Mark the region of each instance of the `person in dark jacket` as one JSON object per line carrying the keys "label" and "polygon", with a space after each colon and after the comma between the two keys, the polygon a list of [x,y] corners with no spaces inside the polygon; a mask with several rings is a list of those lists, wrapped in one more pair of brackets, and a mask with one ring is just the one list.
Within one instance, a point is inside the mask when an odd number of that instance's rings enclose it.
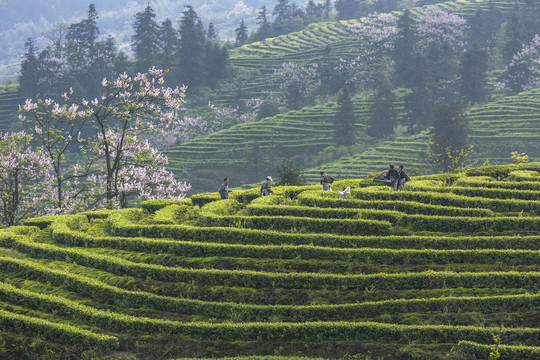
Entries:
{"label": "person in dark jacket", "polygon": [[267,180],[261,187],[260,196],[268,196],[271,194],[273,194],[271,183],[273,181],[271,177],[272,176],[267,176],[266,180]]}
{"label": "person in dark jacket", "polygon": [[320,172],[321,178],[320,183],[322,184],[323,190],[327,191],[331,191],[331,186],[330,186],[335,180],[332,176],[324,172]]}
{"label": "person in dark jacket", "polygon": [[231,190],[228,189],[229,178],[225,178],[222,185],[221,185],[219,189],[219,193],[221,197],[221,199],[228,199],[229,197],[229,193],[233,191]]}
{"label": "person in dark jacket", "polygon": [[395,169],[394,165],[390,164],[389,169],[386,174],[385,179],[389,181],[388,182],[393,188],[393,189],[397,191],[398,186],[399,182],[399,172]]}
{"label": "person in dark jacket", "polygon": [[404,166],[402,165],[400,165],[398,169],[399,177],[398,184],[398,188],[399,188],[403,189],[406,182],[410,181],[411,179],[404,171]]}

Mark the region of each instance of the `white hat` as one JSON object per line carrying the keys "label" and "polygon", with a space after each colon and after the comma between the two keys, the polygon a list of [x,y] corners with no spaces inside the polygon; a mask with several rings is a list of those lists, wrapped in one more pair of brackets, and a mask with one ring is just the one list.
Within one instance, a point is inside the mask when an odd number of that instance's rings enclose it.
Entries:
{"label": "white hat", "polygon": [[273,181],[271,176],[267,176],[266,179],[270,181]]}

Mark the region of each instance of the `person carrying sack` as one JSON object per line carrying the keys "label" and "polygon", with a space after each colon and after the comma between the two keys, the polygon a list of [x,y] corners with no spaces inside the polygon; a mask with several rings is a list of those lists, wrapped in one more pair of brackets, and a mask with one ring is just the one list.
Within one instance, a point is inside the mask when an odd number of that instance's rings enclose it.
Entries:
{"label": "person carrying sack", "polygon": [[320,182],[322,185],[323,190],[327,191],[331,191],[331,185],[335,180],[332,176],[324,172],[320,172],[321,178]]}
{"label": "person carrying sack", "polygon": [[397,191],[400,176],[398,171],[396,170],[395,169],[393,164],[389,165],[389,169],[385,177],[385,178],[388,182],[388,184],[392,186],[395,191]]}

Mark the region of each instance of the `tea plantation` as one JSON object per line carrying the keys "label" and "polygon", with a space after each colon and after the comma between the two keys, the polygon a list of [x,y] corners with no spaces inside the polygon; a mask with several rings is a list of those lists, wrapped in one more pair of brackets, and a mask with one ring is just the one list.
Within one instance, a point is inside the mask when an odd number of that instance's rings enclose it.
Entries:
{"label": "tea plantation", "polygon": [[[471,135],[471,142],[474,146],[474,152],[472,158],[481,162],[488,159],[493,163],[507,163],[512,151],[525,151],[536,159],[540,151],[540,104],[539,100],[540,89],[535,89],[479,106],[473,107],[467,114],[470,121]],[[412,173],[421,174],[430,171],[421,155],[425,148],[428,141],[428,136],[425,132],[412,136],[395,138],[381,143],[360,154],[356,154],[344,157],[335,162],[322,165],[315,169],[307,169],[306,174],[307,180],[314,181],[320,178],[319,173],[322,169],[340,178],[349,178],[363,176],[378,169],[386,169],[389,163],[404,164]]]}
{"label": "tea plantation", "polygon": [[[330,359],[485,359],[496,353],[499,359],[540,359],[540,163],[475,168],[464,173],[416,177],[398,192],[367,179],[334,182],[334,191],[324,193],[318,185],[298,187],[275,187],[271,197],[259,197],[259,189],[234,191],[230,200],[220,200],[217,193],[201,193],[187,199],[146,201],[138,208],[89,212],[76,215],[27,219],[24,225],[0,231],[0,349],[2,358],[118,358],[170,359],[247,356],[243,359],[278,359],[307,357]],[[342,199],[336,191],[351,186],[351,197]]]}

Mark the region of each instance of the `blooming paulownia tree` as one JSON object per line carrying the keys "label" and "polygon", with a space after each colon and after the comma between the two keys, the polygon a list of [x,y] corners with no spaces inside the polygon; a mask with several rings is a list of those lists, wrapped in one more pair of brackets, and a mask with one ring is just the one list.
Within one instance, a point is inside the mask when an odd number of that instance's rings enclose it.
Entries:
{"label": "blooming paulownia tree", "polygon": [[394,48],[394,39],[398,31],[396,26],[397,20],[393,14],[374,14],[370,16],[363,18],[357,23],[349,25],[349,28],[357,35],[360,42],[360,54],[353,59],[349,60],[341,59],[340,64],[337,69],[340,72],[344,72],[350,76],[348,82],[360,83],[372,89],[383,78],[389,74],[393,65],[393,61],[391,55]]}
{"label": "blooming paulownia tree", "polygon": [[317,78],[317,67],[316,63],[311,66],[303,66],[290,62],[284,62],[281,67],[275,70],[272,76],[272,82],[279,85],[281,92],[279,96],[282,101],[286,103],[289,108],[296,110],[302,108],[306,97],[321,83]]}
{"label": "blooming paulownia tree", "polygon": [[92,109],[84,109],[75,103],[61,105],[51,99],[39,100],[34,103],[31,99],[27,99],[24,105],[20,109],[21,113],[19,117],[26,128],[34,134],[33,138],[39,145],[44,153],[48,156],[50,164],[54,173],[54,185],[50,189],[53,194],[53,204],[49,204],[51,213],[68,213],[79,208],[84,200],[80,198],[82,191],[78,186],[78,180],[86,176],[90,163],[81,166],[82,162],[76,164],[72,161],[67,161],[70,150],[78,143],[82,143],[81,132],[87,120],[92,114]]}
{"label": "blooming paulownia tree", "polygon": [[[106,134],[107,140],[93,144],[93,152],[102,158],[97,163],[96,171],[89,176],[90,190],[89,204],[94,208],[104,206],[126,208],[129,196],[135,196],[139,199],[174,198],[182,197],[191,187],[184,182],[177,181],[171,173],[164,168],[168,163],[168,158],[151,146],[149,140],[130,135],[125,136],[123,142],[119,141],[122,134],[113,132],[109,130]],[[112,187],[117,195],[112,200],[106,197],[107,192],[106,163],[103,159],[105,148],[104,144],[110,144],[111,157],[119,160],[119,165],[112,179]],[[115,146],[122,144],[121,155],[117,154],[118,150]]]}
{"label": "blooming paulownia tree", "polygon": [[[134,152],[134,144],[141,144],[141,138],[160,132],[167,128],[176,116],[184,101],[185,87],[170,88],[164,86],[164,71],[152,67],[147,73],[139,73],[133,78],[124,73],[114,80],[102,79],[102,94],[92,100],[73,100],[73,91],[62,94],[66,104],[61,105],[52,100],[33,102],[29,99],[21,110],[27,114],[20,117],[37,135],[43,146],[51,141],[55,150],[48,153],[52,161],[58,164],[64,161],[67,151],[75,139],[82,141],[79,135],[84,123],[91,125],[93,135],[86,139],[83,155],[88,154],[83,172],[80,166],[72,170],[68,175],[75,179],[87,176],[91,170],[90,165],[97,166],[99,175],[91,179],[100,179],[100,184],[96,188],[97,181],[79,183],[79,196],[83,193],[93,193],[92,199],[103,199],[107,207],[112,207],[126,203],[122,199],[133,190],[126,191],[121,182],[127,168],[147,167],[152,158],[144,157],[151,152]],[[57,181],[59,207],[65,207],[63,190]],[[185,184],[177,187],[175,196],[182,197],[189,186]],[[138,181],[148,181],[155,184],[156,176],[151,179],[138,177]],[[56,175],[65,180],[65,172]],[[160,187],[156,185],[152,187],[155,193]],[[144,189],[143,184],[138,189]],[[167,195],[174,194],[168,191]]]}
{"label": "blooming paulownia tree", "polygon": [[6,133],[0,136],[0,223],[5,226],[15,225],[25,216],[38,211],[41,204],[41,200],[45,199],[48,195],[42,188],[44,182],[49,180],[48,176],[50,168],[49,158],[46,154],[39,150],[33,150],[30,145],[31,137],[24,132],[17,133]]}
{"label": "blooming paulownia tree", "polygon": [[505,80],[501,87],[508,87],[517,93],[523,91],[527,91],[540,86],[540,35],[536,35],[530,43],[523,47],[523,49],[514,55],[510,63],[506,66],[505,73]]}

